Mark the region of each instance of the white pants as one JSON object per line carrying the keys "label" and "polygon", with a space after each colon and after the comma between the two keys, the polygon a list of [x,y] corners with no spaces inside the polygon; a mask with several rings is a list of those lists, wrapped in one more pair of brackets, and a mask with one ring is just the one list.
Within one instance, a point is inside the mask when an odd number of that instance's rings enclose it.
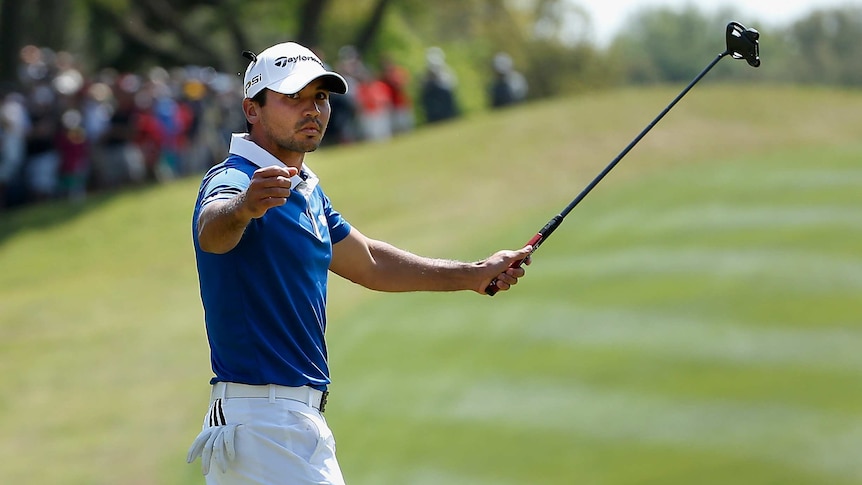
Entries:
{"label": "white pants", "polygon": [[203,429],[213,425],[211,416],[214,405],[219,405],[217,412],[227,424],[237,424],[235,439],[236,458],[228,462],[227,470],[224,474],[217,466],[211,466],[206,478],[207,485],[250,484],[314,484],[343,485],[344,481],[335,456],[335,439],[321,412],[306,403],[290,399],[274,397],[224,397],[222,385],[217,385],[211,399],[210,410],[204,420]]}

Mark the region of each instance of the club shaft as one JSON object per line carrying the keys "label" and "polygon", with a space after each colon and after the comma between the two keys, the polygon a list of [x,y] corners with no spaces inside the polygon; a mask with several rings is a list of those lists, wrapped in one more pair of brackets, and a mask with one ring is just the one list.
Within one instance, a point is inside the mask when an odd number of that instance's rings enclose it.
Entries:
{"label": "club shaft", "polygon": [[[532,245],[534,251],[557,229],[564,219],[639,142],[658,123],[717,63],[732,52],[726,50],[720,54],[689,83],[666,107],[661,113],[657,116],[601,171],[563,210],[553,218],[529,241],[527,245]],[[489,285],[486,289],[486,294],[492,296],[497,293],[496,278]],[[511,263],[510,268],[520,268],[525,260],[519,260]]]}
{"label": "club shaft", "polygon": [[[565,218],[595,187],[646,135],[715,65],[725,56],[730,54],[726,51],[719,55],[687,85],[671,103],[642,131],[608,164],[600,174],[593,179],[563,211],[561,211],[558,217]],[[544,236],[545,240],[549,234],[545,234]]]}

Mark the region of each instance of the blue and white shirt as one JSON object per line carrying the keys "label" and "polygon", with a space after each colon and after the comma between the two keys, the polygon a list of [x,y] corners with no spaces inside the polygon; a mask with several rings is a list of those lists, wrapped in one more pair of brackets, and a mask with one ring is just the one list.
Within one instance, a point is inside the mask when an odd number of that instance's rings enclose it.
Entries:
{"label": "blue and white shirt", "polygon": [[201,294],[214,374],[211,383],[222,381],[256,385],[275,384],[289,386],[309,385],[323,391],[330,382],[325,341],[327,281],[333,245],[348,236],[351,227],[332,206],[313,172],[303,164],[301,174],[292,179],[292,193],[285,205],[269,209],[263,216],[250,222],[237,246],[222,255],[202,252],[197,236],[197,223],[201,209],[213,200],[228,199],[247,189],[255,169],[283,163],[248,138],[245,134],[233,134],[228,159],[209,170],[203,178],[195,206],[192,227]]}

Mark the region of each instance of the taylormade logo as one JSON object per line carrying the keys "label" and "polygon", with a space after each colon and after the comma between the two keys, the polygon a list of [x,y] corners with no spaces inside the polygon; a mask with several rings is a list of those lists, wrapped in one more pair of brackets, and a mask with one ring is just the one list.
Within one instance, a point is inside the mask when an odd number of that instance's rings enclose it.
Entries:
{"label": "taylormade logo", "polygon": [[245,88],[245,92],[247,93],[250,88],[262,80],[262,75],[258,74],[246,83]]}
{"label": "taylormade logo", "polygon": [[278,58],[274,61],[274,65],[278,67],[284,67],[288,64],[292,63],[296,63],[302,61],[312,61],[318,64],[322,67],[324,67],[322,62],[316,57],[310,56],[298,55],[300,56],[287,57],[283,56]]}

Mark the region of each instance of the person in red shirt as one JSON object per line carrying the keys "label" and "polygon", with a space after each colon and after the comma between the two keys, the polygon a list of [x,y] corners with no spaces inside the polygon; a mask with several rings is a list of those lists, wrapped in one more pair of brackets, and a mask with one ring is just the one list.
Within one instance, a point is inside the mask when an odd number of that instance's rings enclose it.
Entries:
{"label": "person in red shirt", "polygon": [[396,63],[390,55],[384,55],[381,60],[382,69],[381,78],[390,91],[392,103],[391,114],[391,125],[393,134],[397,134],[411,131],[414,127],[413,102],[409,94],[410,73],[407,69]]}

